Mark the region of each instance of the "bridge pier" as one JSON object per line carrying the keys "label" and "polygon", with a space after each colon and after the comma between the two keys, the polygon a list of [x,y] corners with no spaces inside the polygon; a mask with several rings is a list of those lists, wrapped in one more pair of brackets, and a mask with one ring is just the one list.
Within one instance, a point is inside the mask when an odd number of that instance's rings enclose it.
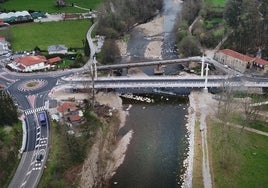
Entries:
{"label": "bridge pier", "polygon": [[158,64],[154,69],[154,74],[157,75],[163,75],[165,71],[164,70],[162,65],[160,64]]}

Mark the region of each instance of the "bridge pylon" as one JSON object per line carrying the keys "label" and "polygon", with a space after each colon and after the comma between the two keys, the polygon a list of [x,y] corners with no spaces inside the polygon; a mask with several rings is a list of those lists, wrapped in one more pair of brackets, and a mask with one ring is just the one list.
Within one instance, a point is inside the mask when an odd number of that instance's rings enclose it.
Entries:
{"label": "bridge pylon", "polygon": [[204,71],[204,61],[205,63],[204,59],[204,55],[202,56],[201,65],[201,77],[203,77]]}
{"label": "bridge pylon", "polygon": [[208,63],[206,63],[206,69],[205,67],[206,72],[205,79],[205,85],[204,89],[207,91],[208,77],[208,72],[209,68],[208,67]]}

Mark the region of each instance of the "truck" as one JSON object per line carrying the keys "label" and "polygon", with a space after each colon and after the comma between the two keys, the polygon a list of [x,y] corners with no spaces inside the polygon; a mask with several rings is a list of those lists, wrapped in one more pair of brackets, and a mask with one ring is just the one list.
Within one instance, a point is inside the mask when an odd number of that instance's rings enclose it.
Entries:
{"label": "truck", "polygon": [[46,117],[46,113],[44,112],[40,112],[38,115],[39,123],[40,121],[41,126],[46,126],[47,122]]}

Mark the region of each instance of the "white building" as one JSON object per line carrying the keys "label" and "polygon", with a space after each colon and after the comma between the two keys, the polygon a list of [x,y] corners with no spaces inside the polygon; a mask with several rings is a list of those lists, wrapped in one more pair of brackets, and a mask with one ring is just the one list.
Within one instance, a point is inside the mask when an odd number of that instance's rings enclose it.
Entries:
{"label": "white building", "polygon": [[48,47],[48,53],[51,54],[67,54],[68,52],[68,48],[64,45],[59,44],[57,45],[53,45]]}
{"label": "white building", "polygon": [[12,69],[23,72],[30,72],[38,70],[40,70],[48,68],[49,65],[46,65],[46,61],[47,61],[45,57],[43,56],[35,56],[31,55],[33,56],[29,56],[21,57],[16,59],[11,63],[9,65]]}
{"label": "white building", "polygon": [[0,37],[0,55],[6,54],[12,50],[9,49],[10,43],[7,41],[6,41],[4,37]]}

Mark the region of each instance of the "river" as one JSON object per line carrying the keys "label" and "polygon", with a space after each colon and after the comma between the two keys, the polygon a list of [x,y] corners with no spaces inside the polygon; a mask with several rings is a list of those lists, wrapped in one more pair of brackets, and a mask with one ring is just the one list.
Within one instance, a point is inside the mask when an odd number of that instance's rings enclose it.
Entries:
{"label": "river", "polygon": [[[187,106],[187,97],[182,97],[161,94],[148,97],[155,99],[153,103],[149,103],[127,100],[123,100],[125,108],[131,105],[125,127],[121,129],[119,135],[123,135],[130,130],[135,131],[127,150],[125,159],[110,182],[110,187],[130,188],[134,187],[143,188],[171,188],[180,187],[182,182],[180,177],[184,171],[183,164],[187,151],[187,131],[185,126],[186,122]],[[160,14],[164,17],[163,30],[163,42],[161,54],[164,59],[168,59],[177,58],[174,27],[177,15],[181,9],[181,5],[178,0],[164,0],[163,9]],[[127,50],[131,57],[132,61],[139,61],[144,60],[144,52],[149,41],[145,40],[142,33],[132,30]],[[175,71],[174,66],[170,66],[166,68],[166,74],[171,74]],[[153,74],[153,71],[145,67],[143,70],[146,74]]]}
{"label": "river", "polygon": [[187,97],[182,97],[160,96],[154,96],[155,103],[144,103],[124,100],[124,106],[128,107],[131,103],[132,107],[129,111],[129,115],[127,119],[126,125],[120,132],[121,135],[132,129],[134,133],[126,154],[125,160],[122,165],[118,168],[116,175],[112,178],[110,187],[131,188],[131,187],[148,188],[152,187],[157,188],[167,187],[170,188],[180,187],[182,182],[180,178],[184,171],[183,164],[187,147],[186,126],[185,128],[186,121]]}

